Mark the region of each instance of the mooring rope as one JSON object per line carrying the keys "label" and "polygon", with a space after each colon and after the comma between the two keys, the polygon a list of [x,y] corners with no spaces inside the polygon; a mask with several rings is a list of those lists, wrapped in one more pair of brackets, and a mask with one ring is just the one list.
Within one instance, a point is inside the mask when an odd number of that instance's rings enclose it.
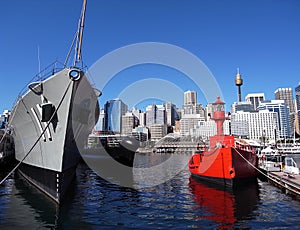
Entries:
{"label": "mooring rope", "polygon": [[27,153],[23,158],[5,177],[1,180],[0,185],[18,168],[28,156],[37,144],[46,131],[46,130],[49,126],[60,107],[65,98],[66,95],[70,87],[72,81],[71,78],[64,93],[57,107],[51,117],[49,121],[48,122],[40,135],[33,145]]}
{"label": "mooring rope", "polygon": [[241,157],[251,166],[260,173],[269,179],[276,183],[277,183],[277,181],[271,177],[266,174],[250,162],[239,152],[237,148],[234,148]]}

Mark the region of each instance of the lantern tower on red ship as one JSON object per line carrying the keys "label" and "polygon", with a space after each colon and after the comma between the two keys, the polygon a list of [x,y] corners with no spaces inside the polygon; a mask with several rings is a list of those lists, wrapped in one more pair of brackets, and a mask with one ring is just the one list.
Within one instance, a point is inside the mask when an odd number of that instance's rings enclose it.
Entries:
{"label": "lantern tower on red ship", "polygon": [[225,103],[220,100],[220,96],[218,96],[216,101],[213,104],[212,102],[213,115],[211,119],[215,121],[216,122],[217,130],[217,135],[219,136],[223,135],[223,124],[225,120]]}

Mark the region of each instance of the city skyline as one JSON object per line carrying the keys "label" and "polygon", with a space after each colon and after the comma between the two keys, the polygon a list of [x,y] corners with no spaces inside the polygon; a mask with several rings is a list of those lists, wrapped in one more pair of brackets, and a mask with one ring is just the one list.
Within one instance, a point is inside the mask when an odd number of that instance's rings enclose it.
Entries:
{"label": "city skyline", "polygon": [[[183,95],[185,103],[181,109],[176,108],[176,113],[178,113],[177,121],[173,115],[169,123],[167,117],[173,113],[168,107],[172,105],[175,109],[175,105],[168,103],[164,103],[160,105],[153,104],[147,106],[146,111],[122,111],[119,106],[115,107],[114,114],[110,112],[100,115],[99,123],[103,122],[103,125],[98,124],[98,127],[104,127],[104,129],[95,129],[96,132],[109,131],[130,135],[137,135],[141,132],[145,135],[149,132],[152,141],[161,139],[168,133],[176,133],[182,136],[187,136],[207,138],[216,134],[216,127],[215,122],[211,119],[212,107],[213,104],[209,104],[204,108],[194,101],[195,96],[195,92],[191,91],[186,91]],[[235,109],[223,124],[224,134],[258,141],[264,138],[271,142],[277,139],[292,138],[296,130],[293,129],[294,125],[290,119],[291,114],[286,101],[292,96],[290,95],[284,100],[266,100],[260,101],[258,108],[254,110],[253,104],[256,100],[239,102],[233,104]],[[110,117],[116,117],[115,124],[119,124],[119,129],[111,129],[106,125]],[[248,97],[263,97],[263,94],[249,94]],[[113,101],[123,104],[122,100],[120,99]],[[291,89],[282,89],[281,87],[280,91],[288,91]],[[113,103],[108,101],[105,105]],[[127,104],[123,106],[128,109]],[[103,121],[101,117],[106,117]]]}
{"label": "city skyline", "polygon": [[[98,1],[88,0],[85,31],[83,41],[83,61],[89,68],[100,58],[111,52],[124,46],[142,42],[157,42],[169,44],[180,47],[194,55],[203,62],[215,78],[223,94],[227,112],[233,102],[237,101],[237,88],[234,83],[237,67],[244,80],[241,89],[243,101],[248,93],[264,92],[266,99],[273,99],[275,90],[279,88],[292,88],[294,98],[300,75],[299,58],[300,49],[299,45],[300,35],[299,27],[300,21],[299,9],[300,5],[298,1],[205,1],[163,1],[115,1]],[[38,71],[56,60],[64,62],[74,35],[82,1],[76,0],[41,2],[32,0],[24,2],[14,0],[1,2],[1,8],[6,9],[0,16],[1,20],[6,22],[2,28],[2,36],[0,60],[4,67],[0,69],[0,74],[3,85],[0,94],[0,110],[11,109],[20,91]],[[100,102],[102,108],[106,101],[117,98],[124,89],[135,83],[144,79],[162,79],[175,85],[183,91],[192,90],[197,92],[197,102],[205,105],[212,102],[205,99],[200,86],[196,84],[187,75],[168,67],[150,64],[129,67],[121,71],[112,78],[104,88],[100,88],[103,92]],[[180,108],[184,99],[173,94],[169,100]],[[146,99],[155,101],[157,92],[153,92],[153,96]],[[92,76],[97,88],[97,76]],[[142,91],[149,85],[141,87]],[[141,101],[141,110],[143,105]]]}

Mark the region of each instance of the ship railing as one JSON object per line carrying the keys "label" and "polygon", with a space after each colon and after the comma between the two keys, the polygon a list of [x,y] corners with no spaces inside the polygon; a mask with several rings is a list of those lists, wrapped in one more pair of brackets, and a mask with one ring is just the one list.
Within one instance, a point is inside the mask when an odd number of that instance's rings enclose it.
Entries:
{"label": "ship railing", "polygon": [[11,108],[14,108],[16,104],[19,100],[28,90],[28,85],[30,85],[30,83],[42,81],[58,72],[64,68],[65,68],[64,64],[56,60],[57,61],[55,61],[43,69],[32,78],[20,91],[17,98],[16,99],[13,104],[13,107]]}
{"label": "ship railing", "polygon": [[64,68],[63,63],[59,62],[60,61],[55,61],[43,69],[32,78],[22,89],[19,94],[19,98],[20,97],[26,93],[28,89],[28,85],[33,82],[38,81],[36,82],[42,81],[58,72]]}

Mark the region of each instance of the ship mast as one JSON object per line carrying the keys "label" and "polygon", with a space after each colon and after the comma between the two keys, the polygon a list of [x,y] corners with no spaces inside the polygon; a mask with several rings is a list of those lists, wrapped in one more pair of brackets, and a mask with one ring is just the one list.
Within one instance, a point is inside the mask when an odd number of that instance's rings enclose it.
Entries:
{"label": "ship mast", "polygon": [[85,0],[83,0],[83,4],[80,19],[78,25],[78,29],[77,33],[76,42],[75,52],[74,65],[75,66],[82,61],[81,52],[82,42],[84,26],[85,16],[86,7],[87,1]]}

